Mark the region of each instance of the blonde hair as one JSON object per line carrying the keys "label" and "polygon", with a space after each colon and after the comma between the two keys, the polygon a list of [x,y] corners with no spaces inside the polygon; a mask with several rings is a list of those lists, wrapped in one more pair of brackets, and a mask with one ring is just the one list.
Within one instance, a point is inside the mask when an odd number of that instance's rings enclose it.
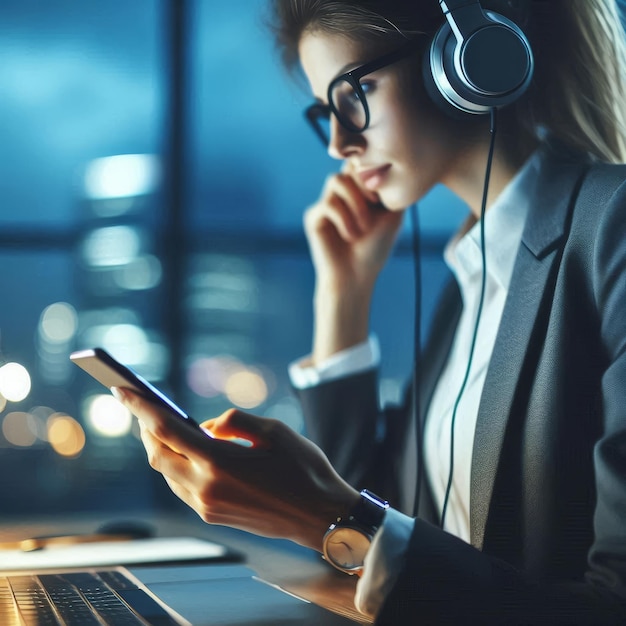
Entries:
{"label": "blonde hair", "polygon": [[[626,44],[623,27],[615,0],[483,0],[483,6],[518,21],[529,39],[535,56],[535,73],[530,89],[517,102],[503,110],[503,120],[511,155],[526,153],[532,145],[548,136],[555,138],[573,150],[582,151],[599,160],[611,162],[626,162]],[[272,26],[279,48],[288,68],[297,64],[299,40],[304,33],[316,30],[346,36],[367,46],[386,41],[390,45],[402,38],[414,38],[418,33],[432,35],[444,20],[436,0],[419,0],[409,3],[404,0],[272,0],[274,15]]]}
{"label": "blonde hair", "polygon": [[546,130],[571,147],[586,152],[603,161],[622,162],[626,160],[626,40],[615,0],[546,0],[532,3],[529,34],[538,61],[532,92],[527,100],[520,101],[521,114],[527,108],[527,121],[536,133]]}

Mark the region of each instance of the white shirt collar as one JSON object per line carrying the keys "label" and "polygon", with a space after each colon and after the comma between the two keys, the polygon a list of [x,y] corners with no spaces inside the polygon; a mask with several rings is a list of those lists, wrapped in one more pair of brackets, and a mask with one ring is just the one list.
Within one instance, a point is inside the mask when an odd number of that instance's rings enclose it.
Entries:
{"label": "white shirt collar", "polygon": [[[503,289],[508,290],[519,244],[520,244],[529,207],[527,198],[532,197],[532,189],[536,180],[536,172],[538,165],[539,155],[536,151],[518,171],[485,214],[485,228],[487,272]],[[446,262],[461,284],[466,282],[482,271],[482,264],[480,237],[480,222],[476,222],[470,230],[461,236],[457,234],[446,247],[444,254]]]}

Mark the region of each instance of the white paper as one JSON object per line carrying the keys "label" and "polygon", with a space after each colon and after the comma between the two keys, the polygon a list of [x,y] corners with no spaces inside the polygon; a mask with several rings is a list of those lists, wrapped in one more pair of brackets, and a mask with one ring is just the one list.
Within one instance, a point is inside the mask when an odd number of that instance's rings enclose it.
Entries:
{"label": "white paper", "polygon": [[97,542],[78,544],[73,546],[51,547],[36,551],[26,552],[19,550],[0,550],[0,570],[23,570],[57,568],[91,567],[115,565],[134,565],[164,562],[189,561],[220,558],[228,552],[224,546],[207,541],[193,538],[149,538],[126,541]]}

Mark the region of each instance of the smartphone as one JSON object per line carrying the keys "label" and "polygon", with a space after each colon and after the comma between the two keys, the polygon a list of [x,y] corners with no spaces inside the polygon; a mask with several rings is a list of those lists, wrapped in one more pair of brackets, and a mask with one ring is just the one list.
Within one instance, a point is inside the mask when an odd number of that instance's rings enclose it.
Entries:
{"label": "smartphone", "polygon": [[195,428],[205,433],[199,426],[197,422],[178,406],[162,392],[130,368],[119,362],[107,352],[101,348],[95,348],[77,351],[70,354],[70,360],[98,381],[108,388],[115,387],[131,388],[149,400],[157,404]]}

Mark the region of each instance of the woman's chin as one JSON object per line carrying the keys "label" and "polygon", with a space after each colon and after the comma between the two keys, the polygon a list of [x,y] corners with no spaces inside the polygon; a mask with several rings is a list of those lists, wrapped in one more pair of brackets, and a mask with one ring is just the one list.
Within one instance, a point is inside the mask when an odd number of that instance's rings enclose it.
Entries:
{"label": "woman's chin", "polygon": [[384,207],[390,211],[403,211],[416,202],[419,198],[413,199],[413,196],[405,193],[400,193],[390,190],[386,192],[380,189],[379,194],[380,200]]}

